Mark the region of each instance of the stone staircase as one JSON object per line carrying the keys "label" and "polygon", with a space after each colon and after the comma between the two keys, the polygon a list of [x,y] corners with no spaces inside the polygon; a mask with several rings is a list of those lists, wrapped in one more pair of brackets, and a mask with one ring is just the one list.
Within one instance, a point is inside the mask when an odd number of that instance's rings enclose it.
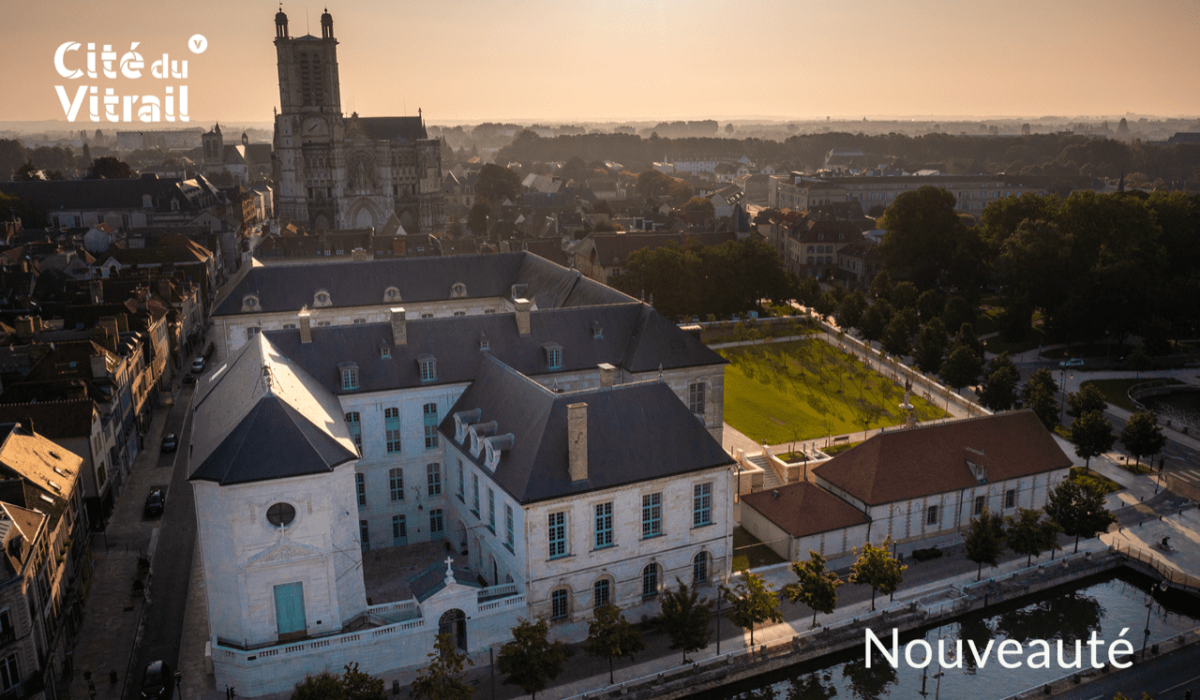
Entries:
{"label": "stone staircase", "polygon": [[756,456],[747,456],[746,461],[756,465],[764,471],[763,490],[769,490],[777,488],[784,484],[779,479],[778,475],[765,456],[760,455]]}

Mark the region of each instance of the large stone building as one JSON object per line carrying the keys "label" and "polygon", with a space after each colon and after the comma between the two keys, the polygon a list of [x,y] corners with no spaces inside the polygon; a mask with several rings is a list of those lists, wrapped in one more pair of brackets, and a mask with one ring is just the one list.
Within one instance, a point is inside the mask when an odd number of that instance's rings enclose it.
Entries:
{"label": "large stone building", "polygon": [[429,138],[422,117],[344,117],[341,110],[339,77],[332,16],[326,11],[321,17],[321,36],[290,37],[287,17],[281,10],[276,16],[276,45],[281,108],[275,117],[274,149],[275,153],[276,212],[282,223],[295,222],[314,229],[381,228],[393,213],[409,233],[436,231],[444,225],[440,141]]}

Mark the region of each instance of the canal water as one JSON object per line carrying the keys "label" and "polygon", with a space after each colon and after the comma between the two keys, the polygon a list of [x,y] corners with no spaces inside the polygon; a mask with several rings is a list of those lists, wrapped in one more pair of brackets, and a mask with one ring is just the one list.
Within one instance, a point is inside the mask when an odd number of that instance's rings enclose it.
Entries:
{"label": "canal water", "polygon": [[[1066,663],[1074,663],[1075,640],[1082,640],[1083,669],[1090,669],[1090,651],[1086,643],[1093,630],[1104,643],[1096,657],[1103,662],[1107,659],[1108,644],[1120,638],[1129,639],[1140,658],[1146,621],[1148,592],[1154,582],[1138,574],[1123,572],[1115,576],[1089,579],[976,613],[946,625],[900,636],[900,665],[895,670],[877,652],[869,669],[865,665],[863,644],[852,650],[763,675],[698,696],[704,700],[734,699],[823,700],[830,698],[868,700],[933,700],[946,699],[998,700],[1075,671],[1058,666],[1057,641],[1062,640]],[[1155,597],[1150,611],[1150,645],[1200,625],[1200,606],[1187,595],[1169,593]],[[935,674],[942,670],[935,659],[924,671],[910,667],[904,660],[904,646],[909,640],[924,638],[937,654],[939,638],[946,638],[946,650],[953,650],[957,639],[963,639],[963,668],[947,668],[939,679]],[[1023,664],[1018,669],[1003,668],[997,661],[996,648],[1006,638],[1022,642],[1023,652],[1007,659]],[[1030,669],[1025,662],[1039,649],[1027,643],[1038,638],[1051,642],[1052,654],[1049,669]],[[981,651],[990,639],[995,643],[983,666],[978,668],[966,642],[972,639]],[[891,628],[874,631],[891,649]],[[913,660],[922,661],[923,653],[914,649]],[[1129,630],[1123,637],[1118,637],[1123,627]]]}
{"label": "canal water", "polygon": [[1200,392],[1179,392],[1157,396],[1146,397],[1141,402],[1148,407],[1156,411],[1161,418],[1169,420],[1177,427],[1185,427],[1190,434],[1195,435],[1200,434]]}

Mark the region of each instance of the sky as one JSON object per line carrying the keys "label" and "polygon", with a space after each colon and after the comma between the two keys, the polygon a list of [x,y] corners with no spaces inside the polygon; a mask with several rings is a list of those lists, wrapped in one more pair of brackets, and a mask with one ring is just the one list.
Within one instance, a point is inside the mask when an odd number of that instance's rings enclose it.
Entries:
{"label": "sky", "polygon": [[[420,107],[429,123],[649,121],[705,118],[777,120],[878,117],[1120,116],[1129,113],[1174,116],[1200,116],[1200,0],[992,0],[590,0],[330,0],[341,80],[342,111],[367,116],[415,115]],[[55,85],[73,97],[80,84],[114,87],[118,95],[164,95],[166,85],[187,85],[191,122],[269,122],[279,101],[273,41],[276,0],[47,0],[43,2],[4,0],[0,5],[1,122],[66,119]],[[164,54],[189,61],[187,80],[65,79],[55,70],[55,49],[69,41],[112,45],[119,57],[136,40],[147,64]],[[291,35],[320,34],[321,4],[284,0]],[[187,40],[197,33],[208,39],[203,54],[189,53]],[[85,103],[75,123],[103,129],[89,120]],[[83,50],[68,55],[67,63],[83,67]]]}

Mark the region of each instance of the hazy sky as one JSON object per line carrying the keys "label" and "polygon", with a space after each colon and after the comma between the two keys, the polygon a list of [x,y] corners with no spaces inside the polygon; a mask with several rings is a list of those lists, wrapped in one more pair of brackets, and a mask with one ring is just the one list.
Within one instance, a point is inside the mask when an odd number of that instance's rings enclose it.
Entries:
{"label": "hazy sky", "polygon": [[[420,106],[430,122],[501,120],[637,120],[764,117],[781,119],[894,115],[1036,116],[1043,115],[1200,114],[1200,0],[1010,0],[988,2],[937,0],[531,0],[332,0],[344,112],[373,116],[413,115]],[[54,85],[65,85],[72,96],[81,82],[117,88],[118,94],[159,94],[179,80],[64,80],[54,71],[54,50],[65,41],[108,43],[120,54],[135,40],[148,63],[163,53],[189,60],[189,96],[191,121],[269,121],[278,102],[273,19],[278,3],[265,0],[47,0],[43,2],[1,0],[0,121],[65,118]],[[322,4],[284,1],[292,35],[318,34]],[[199,32],[209,40],[205,54],[187,53],[187,38]],[[76,123],[100,128],[89,121],[85,105]]]}

